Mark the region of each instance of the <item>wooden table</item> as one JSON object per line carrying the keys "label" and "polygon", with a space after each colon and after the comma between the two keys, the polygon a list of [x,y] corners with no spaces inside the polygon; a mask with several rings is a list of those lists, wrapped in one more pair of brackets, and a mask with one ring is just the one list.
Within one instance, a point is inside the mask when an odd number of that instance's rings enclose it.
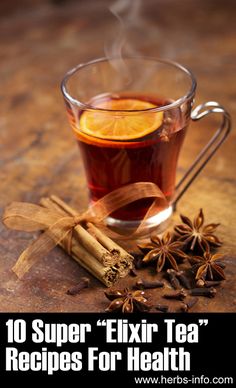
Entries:
{"label": "wooden table", "polygon": [[[40,197],[53,193],[58,195],[81,210],[87,207],[87,189],[81,159],[72,134],[69,130],[59,86],[65,72],[78,63],[103,55],[104,38],[113,36],[116,26],[114,18],[107,10],[108,1],[50,2],[46,1],[36,2],[35,8],[27,4],[19,9],[3,8],[0,25],[0,72],[1,76],[0,155],[0,205],[2,210],[10,201],[25,201],[37,203]],[[236,41],[235,18],[236,4],[234,0],[203,0],[161,1],[150,0],[144,3],[140,27],[143,32],[136,31],[131,37],[135,42],[135,50],[147,55],[166,57],[176,60],[191,68],[198,79],[197,103],[212,99],[221,102],[230,112],[233,118],[236,114],[235,93],[236,56],[235,47]],[[7,230],[1,223],[0,228],[0,311],[103,311],[107,303],[104,297],[104,287],[93,278],[91,287],[76,297],[66,296],[66,290],[87,274],[58,247],[32,268],[23,281],[18,280],[10,270],[19,255],[37,235]],[[235,234],[236,226],[235,203],[236,194],[235,173],[236,149],[235,134],[233,130],[229,138],[179,203],[178,211],[193,217],[201,206],[209,222],[222,222],[218,232],[225,242],[220,251],[226,255],[226,279],[213,301],[203,297],[193,311],[210,311],[229,312],[236,311],[236,249]],[[210,135],[217,122],[217,117],[213,116],[191,126],[179,164],[178,176],[182,174]],[[121,282],[120,287],[131,282],[130,278]],[[174,221],[179,217],[175,214]]]}

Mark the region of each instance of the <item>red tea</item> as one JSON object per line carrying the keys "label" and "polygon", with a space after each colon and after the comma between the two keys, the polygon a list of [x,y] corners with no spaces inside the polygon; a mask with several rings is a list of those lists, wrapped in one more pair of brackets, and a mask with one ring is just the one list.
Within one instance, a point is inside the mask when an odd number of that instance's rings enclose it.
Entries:
{"label": "red tea", "polygon": [[[179,153],[187,130],[181,126],[181,117],[179,109],[167,109],[156,117],[149,116],[144,112],[136,115],[135,128],[136,132],[132,133],[132,124],[128,125],[126,138],[124,126],[124,120],[120,120],[122,131],[116,123],[116,130],[111,137],[109,133],[110,128],[105,119],[104,126],[98,137],[96,132],[92,133],[92,131],[84,133],[83,127],[77,128],[73,124],[84,163],[92,202],[96,201],[113,190],[134,182],[152,182],[158,185],[170,203],[173,197],[175,186],[176,169]],[[171,101],[158,98],[136,95],[96,97],[92,100],[92,106],[99,107],[104,100],[108,104],[114,104],[119,107],[119,100],[124,104],[126,99],[128,103],[137,101],[138,106],[157,107],[167,106]],[[151,203],[149,200],[140,200],[123,208],[112,215],[117,219],[133,221],[139,220],[143,217]],[[131,114],[127,111],[126,123],[134,122],[135,112],[133,119]],[[83,122],[87,111],[80,111],[79,123]],[[96,117],[88,117],[91,122],[96,125]],[[113,118],[118,113],[114,111],[107,113]],[[99,115],[99,127],[102,122]],[[145,123],[151,127],[145,129]],[[157,128],[152,127],[157,122]],[[106,111],[99,113],[105,115]],[[143,122],[140,115],[145,118]],[[158,113],[150,113],[153,115]]]}

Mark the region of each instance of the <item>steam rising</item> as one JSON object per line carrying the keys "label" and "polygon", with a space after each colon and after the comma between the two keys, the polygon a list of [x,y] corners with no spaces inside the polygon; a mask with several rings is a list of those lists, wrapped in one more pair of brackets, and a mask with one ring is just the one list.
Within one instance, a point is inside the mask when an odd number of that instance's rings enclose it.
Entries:
{"label": "steam rising", "polygon": [[[126,56],[142,56],[145,51],[145,47],[155,40],[155,50],[160,39],[160,32],[156,25],[152,24],[149,20],[145,20],[143,13],[144,0],[117,0],[108,8],[114,17],[114,21],[118,22],[117,30],[114,25],[114,28],[116,35],[107,40],[104,48],[106,57],[122,79],[123,87],[130,87],[135,85],[136,89],[142,90],[148,81],[156,70],[154,66],[143,70],[141,76],[135,76],[132,70],[129,69],[124,58]],[[158,48],[158,57],[160,53]]]}
{"label": "steam rising", "polygon": [[115,39],[112,39],[112,41],[107,41],[104,48],[106,56],[109,60],[113,67],[121,74],[125,77],[127,81],[130,81],[131,75],[128,71],[127,67],[123,58],[125,54],[130,55],[137,55],[138,53],[130,43],[127,37],[129,32],[139,28],[141,24],[141,6],[142,0],[118,0],[113,3],[109,9],[114,16],[117,20],[119,24],[119,29]]}

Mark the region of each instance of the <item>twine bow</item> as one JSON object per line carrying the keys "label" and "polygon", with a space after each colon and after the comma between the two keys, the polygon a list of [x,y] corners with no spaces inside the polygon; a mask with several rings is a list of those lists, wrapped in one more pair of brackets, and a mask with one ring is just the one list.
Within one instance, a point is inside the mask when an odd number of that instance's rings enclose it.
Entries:
{"label": "twine bow", "polygon": [[[141,199],[153,198],[153,202],[138,227],[132,234],[132,239],[143,231],[145,220],[169,206],[165,196],[158,186],[150,182],[139,182],[127,185],[121,188],[117,189],[106,195],[96,202],[91,205],[86,211],[80,214],[79,213],[74,216],[63,216],[58,210],[50,210],[38,205],[21,202],[14,202],[7,206],[3,215],[3,222],[8,228],[30,232],[35,231],[44,230],[37,240],[27,247],[25,251],[21,254],[12,270],[21,278],[31,267],[38,259],[44,256],[65,238],[67,239],[67,250],[70,254],[73,229],[79,224],[84,221],[89,221],[98,224],[102,222],[111,214],[124,206]],[[122,239],[124,236],[112,231],[107,228],[107,233],[116,238]],[[126,239],[131,237],[131,235],[125,237]]]}

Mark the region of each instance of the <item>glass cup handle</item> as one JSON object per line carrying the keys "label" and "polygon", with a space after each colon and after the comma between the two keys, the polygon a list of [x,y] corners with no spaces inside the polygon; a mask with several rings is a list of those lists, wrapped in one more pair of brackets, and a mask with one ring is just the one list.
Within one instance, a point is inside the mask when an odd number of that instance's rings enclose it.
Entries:
{"label": "glass cup handle", "polygon": [[190,167],[185,174],[178,183],[176,187],[176,193],[172,204],[174,208],[179,200],[189,187],[214,154],[225,140],[227,137],[231,129],[231,119],[229,113],[218,102],[210,101],[199,105],[193,110],[191,114],[191,118],[193,121],[197,121],[212,113],[219,113],[222,115],[222,119],[221,123],[219,127],[215,132],[211,139],[201,151]]}

